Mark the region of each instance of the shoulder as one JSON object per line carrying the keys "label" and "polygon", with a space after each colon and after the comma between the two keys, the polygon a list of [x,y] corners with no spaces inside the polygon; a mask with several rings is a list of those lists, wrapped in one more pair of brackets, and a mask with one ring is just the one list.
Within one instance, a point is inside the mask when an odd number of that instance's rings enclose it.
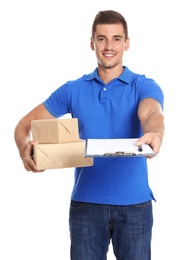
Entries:
{"label": "shoulder", "polygon": [[131,70],[126,66],[124,66],[124,70],[122,74],[119,77],[119,79],[125,82],[130,85],[139,85],[145,81],[151,82],[149,81],[152,79],[148,79],[144,74],[136,73]]}
{"label": "shoulder", "polygon": [[139,101],[141,101],[146,98],[152,98],[156,100],[163,106],[164,99],[164,95],[163,91],[161,87],[155,80],[151,78],[146,76],[145,74],[141,74],[135,73],[130,70],[126,67],[125,68],[124,72],[125,74],[125,78],[127,78],[128,82],[128,84],[130,84],[132,89],[137,93],[138,93]]}
{"label": "shoulder", "polygon": [[89,83],[91,81],[96,78],[96,75],[95,70],[94,72],[87,74],[85,74],[78,78],[74,80],[70,80],[63,84],[62,87],[68,86],[66,87],[71,87],[78,86],[76,87],[84,86],[84,85]]}

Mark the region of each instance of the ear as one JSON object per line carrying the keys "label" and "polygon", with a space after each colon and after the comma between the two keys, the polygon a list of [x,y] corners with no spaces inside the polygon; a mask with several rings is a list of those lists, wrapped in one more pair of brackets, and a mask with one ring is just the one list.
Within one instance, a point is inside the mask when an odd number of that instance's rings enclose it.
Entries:
{"label": "ear", "polygon": [[94,49],[94,42],[92,36],[90,39],[90,47],[93,51]]}
{"label": "ear", "polygon": [[125,46],[124,49],[126,52],[129,48],[130,43],[130,39],[128,37],[125,42]]}

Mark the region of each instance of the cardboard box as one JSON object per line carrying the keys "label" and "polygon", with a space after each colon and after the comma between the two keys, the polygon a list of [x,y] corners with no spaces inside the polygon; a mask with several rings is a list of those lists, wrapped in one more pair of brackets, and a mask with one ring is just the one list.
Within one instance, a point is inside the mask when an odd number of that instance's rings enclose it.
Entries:
{"label": "cardboard box", "polygon": [[69,142],[61,144],[38,144],[34,145],[34,151],[33,158],[36,163],[37,167],[38,170],[55,169],[59,168],[80,167],[92,166],[93,164],[93,158],[84,158],[84,153],[86,141],[81,139],[75,142]]}
{"label": "cardboard box", "polygon": [[78,119],[76,118],[70,118],[66,119],[53,119],[33,120],[31,123],[31,128],[33,139],[34,140],[39,141],[40,144],[56,144],[60,143],[71,142],[79,140],[78,125]]}

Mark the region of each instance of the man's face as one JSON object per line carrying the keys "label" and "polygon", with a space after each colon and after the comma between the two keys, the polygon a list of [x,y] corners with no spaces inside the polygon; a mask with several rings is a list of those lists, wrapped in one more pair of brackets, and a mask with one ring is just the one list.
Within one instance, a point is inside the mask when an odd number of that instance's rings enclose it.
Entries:
{"label": "man's face", "polygon": [[129,46],[129,39],[126,40],[125,37],[122,24],[98,24],[93,39],[91,37],[91,49],[96,51],[95,52],[97,57],[98,64],[104,67],[105,68],[112,68],[118,65],[118,64],[122,64],[122,60],[124,51],[128,50]]}

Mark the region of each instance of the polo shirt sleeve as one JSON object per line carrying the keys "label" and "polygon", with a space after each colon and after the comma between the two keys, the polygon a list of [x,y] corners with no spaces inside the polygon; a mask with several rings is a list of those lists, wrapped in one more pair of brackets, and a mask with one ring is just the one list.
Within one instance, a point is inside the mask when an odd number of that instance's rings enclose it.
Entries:
{"label": "polo shirt sleeve", "polygon": [[67,83],[61,86],[52,93],[43,103],[46,108],[50,114],[51,114],[55,117],[57,117],[57,118],[62,116],[65,114],[69,113],[69,109],[67,103]]}
{"label": "polo shirt sleeve", "polygon": [[139,102],[146,98],[152,98],[159,102],[163,110],[164,108],[164,94],[161,88],[153,79],[149,78],[147,78],[143,75],[142,75],[140,76],[139,76],[136,82],[139,95]]}

